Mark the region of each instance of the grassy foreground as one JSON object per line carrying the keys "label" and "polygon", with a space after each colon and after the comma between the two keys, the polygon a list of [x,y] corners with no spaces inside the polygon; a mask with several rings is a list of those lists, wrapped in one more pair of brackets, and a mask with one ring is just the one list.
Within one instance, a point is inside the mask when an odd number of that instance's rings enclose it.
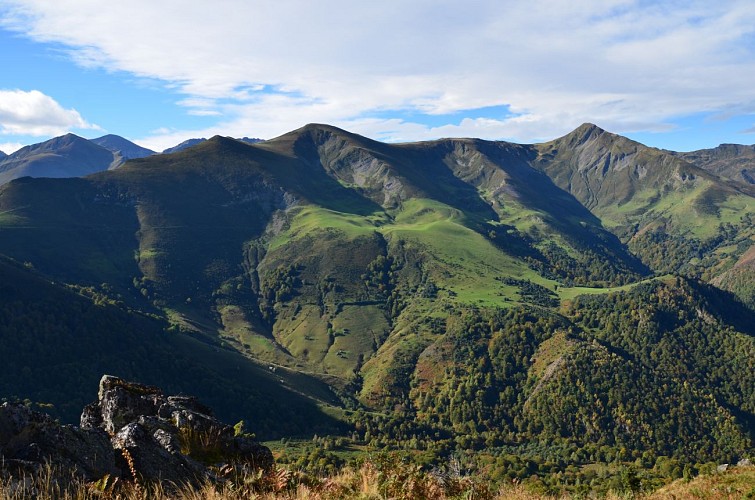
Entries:
{"label": "grassy foreground", "polygon": [[[329,477],[316,477],[283,469],[275,469],[266,473],[259,472],[231,478],[222,485],[210,484],[178,487],[170,484],[143,485],[136,481],[113,482],[102,480],[96,483],[85,483],[75,480],[67,482],[55,479],[51,468],[35,479],[0,479],[0,500],[19,500],[28,498],[77,500],[109,498],[122,500],[155,499],[195,500],[288,499],[436,499],[478,499],[501,500],[507,499],[548,500],[566,499],[572,497],[544,495],[533,491],[521,484],[510,484],[494,490],[476,478],[463,475],[451,464],[444,470],[423,471],[420,467],[391,460],[366,461],[357,469],[348,467]],[[755,499],[755,466],[732,467],[726,472],[702,475],[690,480],[680,479],[654,492],[612,491],[599,498],[616,499],[674,500],[689,499]],[[596,498],[590,495],[581,498]]]}

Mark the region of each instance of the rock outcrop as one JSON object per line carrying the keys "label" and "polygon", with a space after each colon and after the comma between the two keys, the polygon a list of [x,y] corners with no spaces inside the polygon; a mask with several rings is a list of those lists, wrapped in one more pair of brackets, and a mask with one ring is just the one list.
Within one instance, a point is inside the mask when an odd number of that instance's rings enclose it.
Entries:
{"label": "rock outcrop", "polygon": [[107,433],[99,429],[83,429],[68,425],[61,425],[47,415],[32,410],[22,404],[4,403],[0,408],[0,463],[7,472],[35,473],[39,471],[46,461],[62,469],[74,470],[86,480],[94,480],[109,474],[114,475],[121,474],[116,466],[115,453]]}
{"label": "rock outcrop", "polygon": [[192,396],[165,396],[159,388],[126,381],[106,374],[100,381],[98,400],[86,406],[81,416],[80,427],[61,425],[50,417],[20,404],[5,403],[0,408],[0,470],[9,475],[36,473],[48,462],[61,471],[71,472],[87,481],[94,481],[107,476],[139,481],[164,481],[175,484],[197,484],[209,480],[218,480],[217,471],[231,468],[252,469],[270,469],[274,464],[270,450],[215,418],[211,410]]}

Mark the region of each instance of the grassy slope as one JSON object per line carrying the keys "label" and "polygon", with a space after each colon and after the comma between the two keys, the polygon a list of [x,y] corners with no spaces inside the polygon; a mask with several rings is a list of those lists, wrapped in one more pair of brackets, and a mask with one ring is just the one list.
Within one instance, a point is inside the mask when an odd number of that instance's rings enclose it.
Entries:
{"label": "grassy slope", "polygon": [[[364,379],[363,396],[371,400],[397,382],[390,374],[417,357],[418,353],[442,333],[423,326],[421,319],[445,316],[444,309],[471,306],[508,308],[526,302],[519,287],[501,282],[499,278],[508,277],[530,281],[552,290],[556,287],[559,298],[569,299],[583,293],[603,293],[632,287],[597,288],[557,286],[559,282],[542,277],[520,260],[503,252],[486,238],[466,226],[461,211],[433,200],[412,198],[390,213],[378,212],[366,217],[309,206],[292,209],[289,228],[272,239],[266,259],[270,268],[283,262],[300,263],[306,268],[316,265],[343,284],[346,271],[324,263],[336,258],[338,246],[347,245],[355,250],[361,247],[355,241],[378,234],[388,242],[387,255],[397,257],[408,252],[412,255],[404,266],[421,268],[419,277],[399,279],[399,291],[407,297],[406,309],[395,319],[386,318],[384,305],[363,303],[338,309],[337,301],[346,303],[363,302],[365,298],[347,292],[339,297],[326,297],[321,307],[311,286],[303,285],[286,305],[280,305],[273,335],[292,357],[275,348],[273,341],[259,335],[252,349],[254,355],[277,362],[298,364],[311,371],[320,371],[349,379],[365,363],[361,373]],[[438,288],[437,299],[418,299],[417,295],[430,281]],[[315,243],[310,239],[315,232],[334,234],[331,241],[321,238]],[[316,279],[305,272],[304,283]],[[329,329],[336,332],[335,336],[327,334]],[[309,261],[318,255],[316,264]]]}
{"label": "grassy slope", "polygon": [[738,498],[747,499],[755,497],[755,466],[730,468],[722,473],[717,473],[701,475],[691,480],[680,479],[648,495],[647,499],[658,500],[689,499],[704,500],[722,498]]}

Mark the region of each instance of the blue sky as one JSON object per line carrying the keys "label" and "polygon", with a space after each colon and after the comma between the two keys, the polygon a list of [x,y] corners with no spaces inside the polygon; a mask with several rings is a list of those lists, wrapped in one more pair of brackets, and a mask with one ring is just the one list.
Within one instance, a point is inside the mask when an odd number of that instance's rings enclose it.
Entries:
{"label": "blue sky", "polygon": [[112,132],[159,151],[191,137],[222,135],[270,138],[312,122],[330,123],[379,140],[406,141],[465,136],[526,142],[551,140],[587,121],[653,146],[682,151],[716,146],[722,142],[755,144],[755,5],[752,1],[540,0],[385,0],[381,2],[278,0],[219,0],[215,2],[135,0],[104,5],[93,0],[0,0],[0,150],[8,152],[70,131],[91,138]]}

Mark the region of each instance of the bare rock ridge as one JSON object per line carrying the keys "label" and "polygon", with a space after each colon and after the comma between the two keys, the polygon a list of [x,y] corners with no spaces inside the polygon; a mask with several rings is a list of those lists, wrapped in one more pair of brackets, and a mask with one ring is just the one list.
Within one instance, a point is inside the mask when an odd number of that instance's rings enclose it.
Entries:
{"label": "bare rock ridge", "polygon": [[13,476],[39,472],[47,462],[87,481],[95,481],[106,477],[140,481],[167,481],[177,484],[198,484],[205,481],[219,480],[214,471],[221,466],[243,469],[269,469],[274,463],[270,450],[232,427],[217,420],[210,409],[191,396],[165,396],[159,388],[126,381],[106,374],[100,381],[98,400],[84,407],[80,427],[60,424],[47,415],[33,410],[20,403],[4,403],[0,408],[0,474]]}

